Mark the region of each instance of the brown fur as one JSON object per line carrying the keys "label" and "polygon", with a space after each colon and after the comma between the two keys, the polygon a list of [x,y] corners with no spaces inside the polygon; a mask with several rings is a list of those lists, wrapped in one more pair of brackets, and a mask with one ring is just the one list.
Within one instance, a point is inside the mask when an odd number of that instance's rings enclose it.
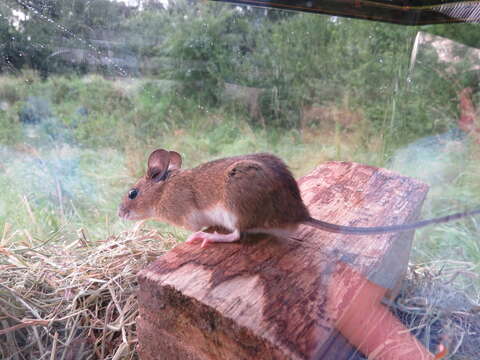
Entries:
{"label": "brown fur", "polygon": [[302,201],[296,181],[286,165],[278,158],[269,154],[255,154],[226,158],[205,163],[195,168],[184,170],[176,169],[163,181],[156,183],[150,178],[151,170],[150,165],[146,176],[140,179],[133,187],[139,189],[139,195],[132,200],[125,196],[118,215],[126,218],[127,213],[136,214],[129,219],[138,220],[148,218],[157,218],[175,225],[187,227],[187,217],[194,210],[207,210],[219,204],[238,217],[237,227],[241,232],[255,228],[283,228],[295,225],[309,218],[309,213]]}
{"label": "brown fur", "polygon": [[275,156],[268,154],[256,154],[237,158],[233,162],[225,171],[225,185],[224,202],[227,208],[239,216],[238,228],[242,231],[254,228],[281,228],[299,223],[309,218],[309,214],[303,202],[295,179],[284,163]]}

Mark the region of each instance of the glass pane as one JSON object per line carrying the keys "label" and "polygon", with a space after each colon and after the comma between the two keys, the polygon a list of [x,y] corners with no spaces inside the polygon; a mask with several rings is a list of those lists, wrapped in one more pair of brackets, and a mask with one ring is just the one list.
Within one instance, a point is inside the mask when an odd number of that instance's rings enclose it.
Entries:
{"label": "glass pane", "polygon": [[[322,214],[319,220],[347,226],[391,226],[480,208],[480,124],[479,115],[480,33],[476,24],[411,26],[214,2],[137,0],[128,1],[4,0],[0,5],[0,226],[0,358],[10,358],[17,352],[39,359],[55,349],[64,356],[76,350],[84,359],[136,353],[137,272],[197,231],[211,227],[231,235],[212,235],[214,240],[239,243],[209,245],[200,252],[205,233],[183,248],[185,258],[194,255],[204,268],[224,269],[228,263],[240,284],[212,294],[226,300],[241,286],[253,293],[269,282],[268,300],[283,305],[262,308],[264,319],[239,324],[253,332],[266,319],[305,319],[261,333],[282,351],[289,343],[298,358],[361,358],[381,350],[364,345],[373,339],[367,334],[353,335],[343,321],[348,311],[336,299],[350,295],[347,280],[361,290],[383,295],[401,289],[397,297],[381,300],[412,335],[432,354],[447,348],[454,358],[477,359],[480,245],[478,215],[430,226],[411,232],[380,235],[348,235],[327,233],[297,223],[311,222],[292,199],[296,190],[282,164],[267,157],[246,157],[189,170],[209,161],[229,157],[266,152],[282,158],[300,184],[301,196],[312,214]],[[200,278],[187,278],[197,270],[183,271],[192,292]],[[303,291],[310,286],[318,286],[318,297],[308,298]],[[281,180],[265,180],[257,171],[274,172]],[[256,313],[260,299],[244,306]],[[358,345],[358,349],[335,353],[349,344]],[[158,152],[148,160],[155,148],[177,152]],[[296,341],[284,334],[297,334]],[[275,257],[284,253],[284,263]],[[320,274],[306,279],[303,274]],[[365,327],[372,330],[377,320]]]}

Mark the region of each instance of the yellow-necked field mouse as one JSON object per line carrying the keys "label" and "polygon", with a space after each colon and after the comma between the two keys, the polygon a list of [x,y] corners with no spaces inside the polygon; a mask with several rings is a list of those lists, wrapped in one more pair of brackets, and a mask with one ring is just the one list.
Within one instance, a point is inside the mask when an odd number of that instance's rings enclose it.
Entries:
{"label": "yellow-necked field mouse", "polygon": [[[377,234],[410,230],[433,224],[443,223],[480,213],[479,209],[421,221],[408,224],[374,227],[356,227],[333,224],[312,218],[302,200],[297,183],[285,163],[274,155],[263,153],[225,158],[205,163],[191,169],[181,169],[182,157],[177,152],[158,149],[149,154],[147,173],[126,194],[119,208],[119,217],[129,220],[141,220],[152,218],[185,228],[194,232],[188,237],[187,242],[202,241],[202,247],[211,242],[233,242],[240,239],[242,234],[264,233],[283,238],[289,238],[301,223],[329,232],[360,235]],[[221,227],[231,232],[226,234],[203,232],[208,227]]]}

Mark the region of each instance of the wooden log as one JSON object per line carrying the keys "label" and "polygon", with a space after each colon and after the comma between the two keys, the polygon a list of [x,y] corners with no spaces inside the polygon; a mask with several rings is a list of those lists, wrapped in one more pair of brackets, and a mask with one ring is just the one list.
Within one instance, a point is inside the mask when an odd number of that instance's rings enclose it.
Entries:
{"label": "wooden log", "polygon": [[[361,236],[329,233],[305,226],[300,228],[296,236],[301,241],[283,240],[265,236],[251,237],[241,243],[214,244],[202,249],[198,245],[180,244],[139,273],[139,316],[138,320],[139,350],[142,359],[346,359],[356,351],[338,331],[350,337],[349,341],[366,353],[397,354],[391,346],[379,351],[379,336],[370,338],[363,345],[354,329],[367,323],[371,313],[375,315],[376,327],[370,327],[378,334],[378,320],[388,312],[380,307],[379,299],[402,278],[406,268],[414,232]],[[330,162],[320,166],[299,181],[302,196],[313,217],[339,224],[361,226],[377,226],[411,222],[417,218],[428,189],[425,184],[383,169],[348,162]],[[377,358],[394,359],[422,359],[430,356],[421,346],[412,339],[407,339],[407,335],[395,338],[393,342],[405,341],[410,343],[408,356],[398,355]],[[398,329],[398,325],[389,317],[388,329]],[[358,315],[355,311],[356,306],[365,314]]]}

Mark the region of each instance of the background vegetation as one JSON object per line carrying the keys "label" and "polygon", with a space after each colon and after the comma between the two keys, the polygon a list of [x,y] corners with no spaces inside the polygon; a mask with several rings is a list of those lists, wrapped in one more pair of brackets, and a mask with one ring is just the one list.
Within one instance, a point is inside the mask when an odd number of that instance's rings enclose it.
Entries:
{"label": "background vegetation", "polygon": [[[116,209],[122,195],[135,178],[143,173],[147,153],[157,147],[175,148],[184,154],[186,167],[220,156],[260,151],[274,152],[284,158],[298,177],[325,160],[348,160],[392,168],[429,182],[432,187],[423,216],[433,216],[478,206],[480,198],[479,146],[453,131],[459,117],[458,92],[466,86],[477,88],[477,72],[465,62],[463,70],[452,74],[431,48],[419,51],[414,63],[410,61],[415,37],[420,30],[446,36],[473,47],[480,46],[478,27],[468,24],[417,28],[306,14],[301,14],[194,1],[175,1],[166,6],[154,1],[139,1],[137,8],[106,0],[92,1],[49,0],[27,1],[6,0],[0,4],[0,227],[4,239],[53,239],[67,242],[78,238],[78,230],[95,241],[132,225],[117,221]],[[442,258],[473,262],[479,270],[480,254],[477,219],[419,231],[415,250],[416,262]],[[180,239],[185,235],[181,230],[168,228]]]}

